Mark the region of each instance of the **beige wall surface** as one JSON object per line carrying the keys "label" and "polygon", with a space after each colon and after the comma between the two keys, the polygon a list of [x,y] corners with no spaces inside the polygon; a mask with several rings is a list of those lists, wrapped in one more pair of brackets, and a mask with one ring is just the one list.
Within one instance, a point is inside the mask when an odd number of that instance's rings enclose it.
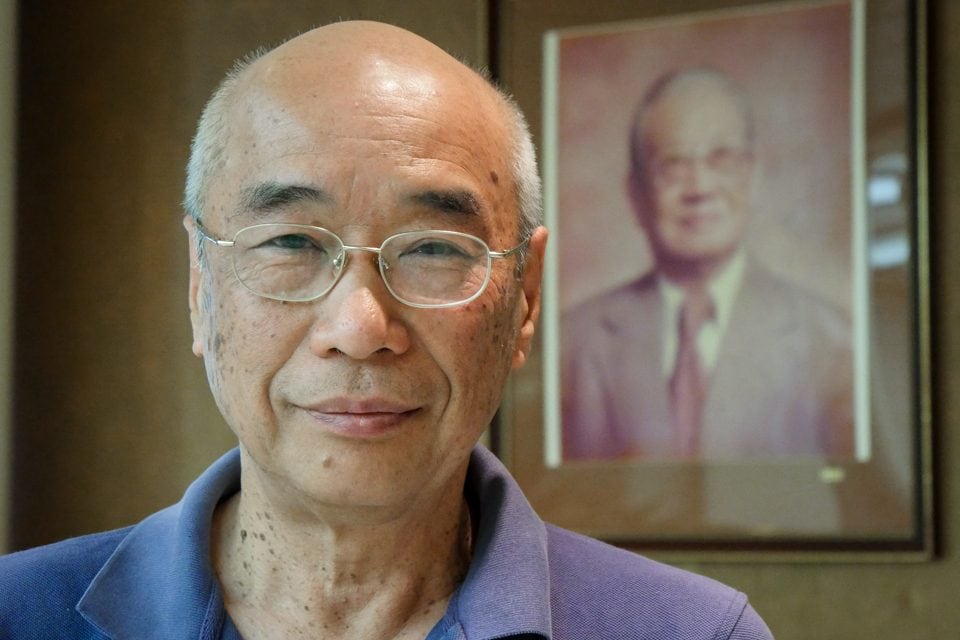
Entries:
{"label": "beige wall surface", "polygon": [[14,118],[16,61],[16,13],[14,0],[0,0],[0,551],[6,549],[9,535],[9,519],[11,462],[10,443],[11,436],[10,425],[12,354],[12,319],[13,309],[11,292],[14,270],[13,256],[14,200],[13,192],[15,155],[14,138],[15,122]]}
{"label": "beige wall surface", "polygon": [[[304,28],[340,17],[373,17],[407,26],[470,60],[486,57],[486,2],[480,0],[393,2],[371,0],[318,2],[291,0],[278,12],[275,3],[219,0],[165,2],[148,0],[134,3],[21,3],[19,157],[16,242],[17,260],[12,546],[18,548],[128,523],[177,499],[187,483],[233,441],[212,403],[199,362],[191,354],[186,302],[186,242],[179,224],[181,184],[190,135],[205,98],[231,61],[256,45],[273,42]],[[953,249],[960,237],[960,135],[952,122],[960,119],[960,2],[930,1],[932,282],[939,551],[935,560],[918,564],[706,563],[689,566],[745,590],[779,639],[929,639],[954,637],[960,622],[955,586],[960,583],[960,443],[953,433],[960,422],[960,277]],[[509,87],[528,105],[540,99],[523,87]],[[500,2],[505,15],[531,2]],[[509,51],[497,51],[504,69],[515,63]]]}

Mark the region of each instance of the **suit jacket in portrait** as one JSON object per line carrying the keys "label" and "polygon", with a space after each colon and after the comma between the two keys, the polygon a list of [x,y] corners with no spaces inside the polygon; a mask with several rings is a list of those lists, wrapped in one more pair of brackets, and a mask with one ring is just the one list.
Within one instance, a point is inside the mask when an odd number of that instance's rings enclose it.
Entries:
{"label": "suit jacket in portrait", "polygon": [[[850,457],[853,448],[851,335],[849,323],[842,313],[824,301],[748,262],[709,382],[698,457],[710,460],[812,455],[839,458]],[[629,458],[669,458],[673,456],[667,375],[662,367],[662,301],[655,273],[586,301],[562,318],[560,337],[562,356],[562,438],[564,460],[611,460]]]}

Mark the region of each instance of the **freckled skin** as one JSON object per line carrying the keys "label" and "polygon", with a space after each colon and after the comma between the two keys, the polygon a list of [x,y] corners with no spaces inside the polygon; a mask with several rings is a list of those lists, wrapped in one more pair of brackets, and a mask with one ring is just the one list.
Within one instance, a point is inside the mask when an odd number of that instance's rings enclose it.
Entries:
{"label": "freckled skin", "polygon": [[[485,294],[465,307],[437,310],[410,309],[390,298],[370,266],[355,260],[333,292],[317,303],[288,305],[252,296],[232,276],[228,260],[211,252],[206,289],[217,299],[216,312],[206,314],[199,333],[214,336],[204,349],[209,379],[222,412],[240,438],[244,454],[269,475],[284,474],[291,485],[282,489],[285,496],[303,492],[314,498],[316,488],[322,487],[333,501],[343,503],[362,501],[378,507],[389,501],[406,501],[423,490],[423,482],[449,482],[454,469],[463,465],[469,449],[493,416],[517,345],[521,309],[519,284],[513,277],[512,266],[500,263]],[[407,401],[421,409],[423,427],[416,437],[384,447],[358,449],[352,445],[329,440],[315,434],[291,405],[315,402],[334,395],[374,393]],[[339,334],[338,322],[368,305],[388,324],[383,337],[371,333],[381,330],[360,326],[352,330],[370,332],[361,341],[383,340],[385,344],[361,359],[331,358],[328,354],[345,352],[329,334]],[[395,222],[378,216],[372,218],[364,211],[388,211],[397,209],[396,194],[388,192],[352,214],[363,220],[362,233],[349,241],[373,245],[415,219],[412,213]],[[516,221],[490,217],[471,230],[498,248],[516,244]],[[386,162],[370,184],[402,183],[406,176],[396,174],[394,162]],[[337,183],[336,176],[328,177],[322,167],[296,168],[289,169],[321,183]],[[273,160],[304,154],[275,143]],[[307,157],[326,156],[326,143],[313,143]],[[206,223],[229,234],[236,231],[213,218]],[[230,193],[238,193],[245,180],[225,180],[218,184],[235,184]],[[334,478],[321,472],[335,463],[338,473]],[[445,469],[440,475],[423,476],[425,469]],[[504,196],[491,192],[489,201],[500,203]],[[324,345],[319,358],[311,338]],[[347,193],[342,200],[370,198]],[[390,340],[404,342],[402,349],[391,346]],[[352,175],[350,186],[361,181]],[[277,336],[267,343],[263,335]],[[316,464],[329,458],[331,465]],[[403,166],[415,160],[403,158]],[[362,475],[364,484],[353,481]]]}
{"label": "freckled skin", "polygon": [[[369,256],[353,255],[338,285],[320,301],[287,304],[254,296],[235,280],[228,253],[211,246],[204,269],[193,255],[191,306],[195,352],[203,358],[216,403],[240,441],[243,490],[215,513],[214,559],[229,613],[245,637],[290,637],[322,625],[331,637],[424,637],[467,568],[463,543],[470,526],[461,493],[470,450],[495,413],[509,371],[525,362],[539,308],[539,279],[547,233],[541,227],[530,241],[524,277],[517,278],[515,258],[495,262],[488,289],[470,304],[448,309],[413,309],[391,298]],[[209,184],[204,224],[216,235],[228,238],[252,221],[243,211],[242,194],[254,184],[276,180],[319,188],[330,195],[331,203],[306,205],[290,213],[296,220],[330,228],[350,244],[377,245],[390,234],[412,228],[450,228],[478,235],[497,251],[514,246],[520,239],[502,103],[484,81],[430,45],[394,28],[343,23],[309,33],[272,52],[245,72],[229,113],[225,166]],[[386,399],[405,408],[402,426],[381,440],[353,440],[330,432],[304,408],[333,398]],[[426,190],[465,190],[477,196],[478,214],[442,215],[410,200],[408,194]],[[257,516],[268,508],[277,527],[263,531]],[[236,588],[238,575],[249,575],[245,587]]]}

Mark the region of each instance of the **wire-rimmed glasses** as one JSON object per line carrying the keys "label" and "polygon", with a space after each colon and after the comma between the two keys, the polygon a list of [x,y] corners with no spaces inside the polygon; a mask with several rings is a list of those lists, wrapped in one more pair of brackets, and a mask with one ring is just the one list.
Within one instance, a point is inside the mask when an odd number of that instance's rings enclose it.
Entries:
{"label": "wire-rimmed glasses", "polygon": [[379,247],[346,245],[336,234],[324,228],[301,224],[272,223],[252,225],[239,230],[231,240],[216,238],[197,221],[197,228],[203,239],[221,247],[231,248],[234,272],[240,283],[256,295],[281,301],[306,302],[321,298],[334,287],[345,270],[348,251],[362,251],[376,254],[380,273],[388,291],[400,302],[416,308],[443,308],[466,304],[481,295],[489,282],[493,260],[506,258],[517,253],[527,244],[527,240],[505,251],[492,251],[484,241],[470,234],[444,230],[409,231],[395,234],[385,239]]}

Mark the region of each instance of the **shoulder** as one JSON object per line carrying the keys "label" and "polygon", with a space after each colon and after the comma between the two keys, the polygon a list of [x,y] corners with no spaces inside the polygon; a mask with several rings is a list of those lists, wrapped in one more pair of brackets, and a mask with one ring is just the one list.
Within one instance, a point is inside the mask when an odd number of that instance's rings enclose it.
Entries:
{"label": "shoulder", "polygon": [[833,341],[845,343],[849,341],[851,326],[849,315],[836,304],[796,283],[790,281],[757,264],[748,270],[744,283],[743,295],[756,302],[756,306],[763,309],[763,314],[769,317],[789,318],[793,323],[807,330],[821,334],[823,338]]}
{"label": "shoulder", "polygon": [[589,297],[563,313],[562,321],[565,329],[575,332],[602,329],[609,331],[616,331],[620,323],[635,317],[639,313],[643,313],[645,308],[658,309],[657,283],[655,274],[650,273],[638,279],[608,290],[602,291]]}
{"label": "shoulder", "polygon": [[23,551],[0,557],[0,624],[0,638],[45,637],[43,633],[53,634],[48,637],[77,638],[101,638],[76,612],[75,607],[93,579],[130,530],[126,528],[118,530],[79,537]]}
{"label": "shoulder", "polygon": [[660,563],[645,557],[547,524],[554,622],[555,630],[566,630],[562,637],[575,637],[588,631],[591,638],[649,638],[653,640],[712,638],[729,638],[757,640],[771,638],[769,630],[749,604],[745,595],[712,579]]}

